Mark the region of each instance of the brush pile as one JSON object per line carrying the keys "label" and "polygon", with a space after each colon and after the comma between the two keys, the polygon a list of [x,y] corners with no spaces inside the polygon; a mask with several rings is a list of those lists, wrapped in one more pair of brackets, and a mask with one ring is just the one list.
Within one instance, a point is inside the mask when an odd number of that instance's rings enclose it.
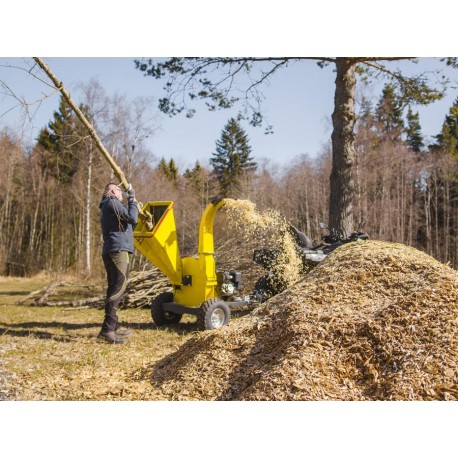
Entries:
{"label": "brush pile", "polygon": [[151,375],[153,384],[163,399],[179,400],[458,400],[458,272],[417,250],[403,245],[377,241],[367,241],[343,245],[307,275],[245,317],[233,321],[226,327],[200,333],[188,341],[177,351],[155,364]]}

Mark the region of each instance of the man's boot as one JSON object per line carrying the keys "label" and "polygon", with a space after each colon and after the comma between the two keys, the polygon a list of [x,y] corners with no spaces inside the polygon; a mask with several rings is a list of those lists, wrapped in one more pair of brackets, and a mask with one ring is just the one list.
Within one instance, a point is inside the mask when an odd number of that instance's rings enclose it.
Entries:
{"label": "man's boot", "polygon": [[120,344],[125,343],[126,339],[125,337],[120,336],[116,334],[116,331],[101,331],[98,336],[99,339],[107,341],[114,344]]}
{"label": "man's boot", "polygon": [[119,328],[115,330],[115,334],[120,337],[124,337],[123,338],[130,336],[132,333],[132,331],[128,329],[123,329]]}

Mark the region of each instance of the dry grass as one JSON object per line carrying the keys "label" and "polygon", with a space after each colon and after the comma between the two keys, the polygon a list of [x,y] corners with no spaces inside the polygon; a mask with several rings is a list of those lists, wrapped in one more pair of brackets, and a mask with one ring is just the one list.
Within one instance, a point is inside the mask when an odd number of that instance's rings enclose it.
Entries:
{"label": "dry grass", "polygon": [[180,345],[195,333],[194,318],[185,316],[181,324],[172,328],[154,329],[148,309],[124,309],[119,312],[120,319],[135,331],[126,345],[112,345],[97,341],[97,337],[103,317],[103,310],[88,308],[75,310],[58,307],[20,306],[12,304],[25,295],[47,283],[14,278],[13,282],[2,279],[0,297],[0,399],[33,400],[131,400],[156,399],[160,397],[152,391],[150,381],[140,376],[145,367],[178,349]]}
{"label": "dry grass", "polygon": [[134,334],[125,345],[112,345],[99,342],[96,337],[99,332],[103,311],[92,309],[69,311],[54,308],[7,306],[0,306],[0,340],[1,368],[5,378],[8,373],[8,385],[0,388],[5,398],[23,400],[130,400],[155,399],[161,396],[153,394],[150,381],[140,376],[144,368],[174,351],[196,331],[190,319],[172,329],[154,330],[148,310],[129,309],[120,311],[120,316],[127,321]]}

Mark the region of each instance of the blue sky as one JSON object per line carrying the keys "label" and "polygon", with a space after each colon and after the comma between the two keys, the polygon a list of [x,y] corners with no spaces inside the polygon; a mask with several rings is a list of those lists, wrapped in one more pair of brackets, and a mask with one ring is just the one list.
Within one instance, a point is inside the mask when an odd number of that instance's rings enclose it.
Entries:
{"label": "blue sky", "polygon": [[[315,155],[329,142],[331,133],[331,115],[333,108],[334,86],[334,74],[331,67],[321,69],[313,61],[295,63],[275,74],[264,88],[264,115],[274,127],[274,134],[264,135],[264,128],[254,127],[242,121],[242,126],[248,135],[255,160],[268,159],[272,164],[285,165],[301,154]],[[237,113],[238,108],[209,113],[204,106],[198,106],[196,115],[191,120],[182,115],[170,118],[158,112],[157,123],[159,129],[149,140],[148,147],[157,158],[174,158],[182,168],[193,165],[196,160],[206,163],[214,150],[215,143],[228,119]],[[164,83],[142,75],[134,66],[133,58],[87,58],[73,57],[67,58],[43,57],[77,101],[79,96],[78,85],[97,78],[108,94],[119,93],[131,99],[141,96],[153,97],[157,100],[163,94],[162,87]],[[25,125],[24,140],[31,143],[39,130],[48,123],[58,106],[60,94],[56,94],[32,106],[36,107],[32,123],[23,124],[21,108],[17,102],[9,97],[0,98],[0,123],[18,129]],[[0,79],[6,81],[13,92],[29,102],[40,100],[44,93],[49,94],[49,89],[26,73],[8,65],[27,67],[23,58],[0,58]],[[455,83],[445,99],[426,107],[418,107],[423,133],[426,137],[436,135],[451,105],[458,95]],[[434,59],[422,59],[418,65],[410,66],[419,72],[440,64]],[[376,98],[380,95],[381,84],[362,89],[361,83],[358,87],[358,94],[363,92]],[[447,72],[458,80],[458,70]],[[29,64],[32,58],[26,58]]]}
{"label": "blue sky", "polygon": [[[315,65],[294,65],[274,76],[263,92],[266,98],[264,105],[266,118],[274,125],[274,134],[265,135],[263,127],[253,128],[246,122],[241,122],[249,137],[255,158],[268,158],[274,162],[283,163],[300,154],[317,152],[330,136],[329,118],[332,111],[333,97],[333,74],[328,70],[321,70]],[[214,150],[215,143],[228,119],[237,113],[238,108],[209,113],[203,105],[199,107],[195,116],[190,119],[182,115],[170,118],[158,112],[158,123],[160,128],[152,137],[149,145],[154,155],[160,157],[173,158],[184,164],[207,161]],[[131,99],[140,96],[153,97],[157,100],[163,93],[162,88],[164,83],[142,75],[134,66],[133,58],[43,58],[77,100],[78,95],[78,84],[88,82],[95,77],[109,94],[124,94]],[[10,83],[10,88],[30,102],[41,98],[41,92],[51,92],[44,85],[33,80],[31,76],[14,68],[0,67],[0,71]],[[47,124],[59,103],[59,94],[55,94],[39,104],[33,118],[33,125],[27,124],[24,138],[31,142],[39,129]],[[3,98],[0,103],[0,115],[12,108],[0,121],[18,127],[22,126],[21,108],[15,100]],[[12,65],[25,66],[24,59],[0,58],[0,65]]]}

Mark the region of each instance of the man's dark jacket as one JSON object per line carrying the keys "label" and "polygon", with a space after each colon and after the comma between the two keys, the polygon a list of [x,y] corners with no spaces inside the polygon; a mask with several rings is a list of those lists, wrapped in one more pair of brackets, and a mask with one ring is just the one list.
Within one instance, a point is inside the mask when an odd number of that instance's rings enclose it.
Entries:
{"label": "man's dark jacket", "polygon": [[102,255],[112,252],[126,251],[130,253],[134,252],[133,234],[133,230],[137,223],[138,215],[138,208],[135,199],[128,199],[128,208],[126,208],[120,200],[113,196],[109,197],[104,197],[100,203],[100,219],[104,244],[103,243]]}

